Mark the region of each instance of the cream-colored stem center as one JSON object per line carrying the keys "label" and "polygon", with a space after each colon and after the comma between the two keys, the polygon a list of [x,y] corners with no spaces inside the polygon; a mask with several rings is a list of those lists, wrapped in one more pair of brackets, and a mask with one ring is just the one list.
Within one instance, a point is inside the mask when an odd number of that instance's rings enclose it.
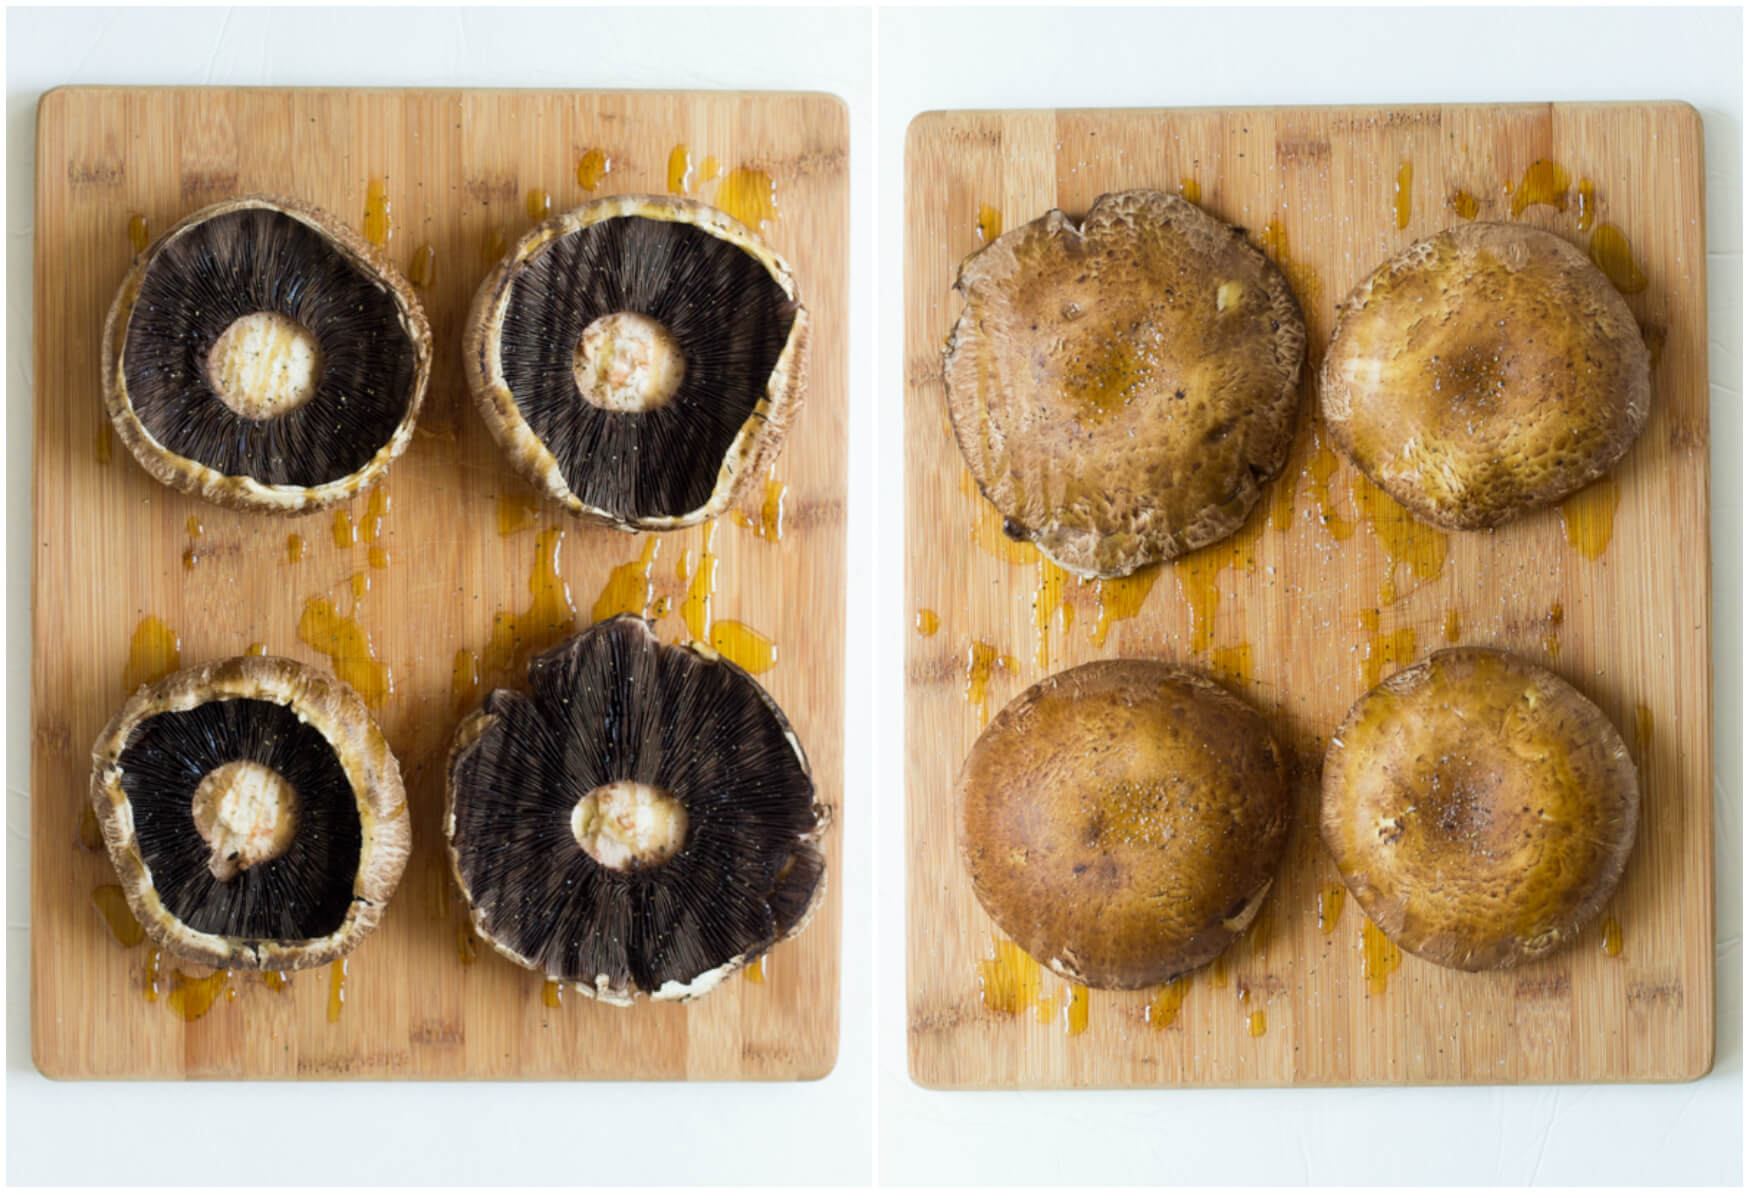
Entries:
{"label": "cream-colored stem center", "polygon": [[238,318],[217,338],[208,357],[208,372],[213,388],[222,402],[242,417],[259,420],[277,417],[304,405],[313,396],[321,372],[320,347],[312,334],[297,322],[276,312],[258,312]]}
{"label": "cream-colored stem center", "polygon": [[655,786],[623,779],[598,787],[580,799],[573,809],[571,827],[581,848],[601,865],[618,870],[658,865],[674,855],[684,844],[688,820],[684,806],[671,795]]}
{"label": "cream-colored stem center", "polygon": [[196,829],[212,851],[208,865],[215,877],[226,882],[245,869],[281,855],[290,844],[296,826],[296,791],[284,777],[265,765],[246,759],[221,765],[203,777],[193,796],[193,812]]}
{"label": "cream-colored stem center", "polygon": [[641,314],[622,312],[599,317],[584,329],[574,353],[574,375],[580,394],[595,407],[616,413],[641,413],[668,403],[679,389],[685,373],[685,359],[676,340],[662,324]]}

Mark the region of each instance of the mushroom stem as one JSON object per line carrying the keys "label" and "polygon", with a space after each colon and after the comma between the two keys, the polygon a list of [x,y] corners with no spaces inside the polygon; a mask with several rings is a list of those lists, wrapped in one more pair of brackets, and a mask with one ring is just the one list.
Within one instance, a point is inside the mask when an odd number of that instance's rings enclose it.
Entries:
{"label": "mushroom stem", "polygon": [[283,854],[293,836],[296,819],[296,792],[290,783],[273,769],[251,760],[241,760],[220,766],[208,773],[196,788],[192,805],[195,827],[212,851],[208,864],[216,879],[228,882],[241,871]]}
{"label": "mushroom stem", "polygon": [[679,851],[685,841],[688,818],[684,805],[667,791],[638,781],[620,780],[599,786],[580,799],[572,811],[571,828],[581,848],[600,864],[617,871],[660,865]]}

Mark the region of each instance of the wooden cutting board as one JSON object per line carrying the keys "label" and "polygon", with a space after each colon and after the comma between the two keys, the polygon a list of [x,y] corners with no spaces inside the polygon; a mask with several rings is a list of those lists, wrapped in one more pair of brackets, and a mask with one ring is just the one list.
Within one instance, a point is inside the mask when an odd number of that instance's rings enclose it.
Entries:
{"label": "wooden cutting board", "polygon": [[[696,1004],[613,1008],[560,991],[473,941],[446,865],[440,826],[445,751],[462,709],[492,687],[523,683],[516,633],[538,645],[621,608],[657,610],[664,640],[708,637],[754,668],[799,730],[824,802],[839,809],[842,767],[847,121],[842,103],[824,95],[82,88],[50,92],[39,105],[35,264],[36,376],[31,988],[34,1058],[55,1077],[815,1078],[831,1069],[837,1049],[840,921],[838,830],[830,831],[827,902],[803,934],[768,955],[760,983],[741,976]],[[757,223],[792,265],[815,324],[808,400],[769,481],[717,525],[641,538],[580,525],[557,507],[539,505],[503,461],[467,397],[459,347],[467,303],[491,261],[540,215],[611,193],[685,191]],[[240,653],[252,645],[334,669],[366,693],[402,766],[414,815],[414,855],[384,922],[343,967],[297,972],[282,990],[253,975],[208,976],[109,929],[93,894],[115,879],[107,858],[80,839],[92,741],[135,683],[168,666],[173,639],[182,665]],[[285,520],[228,511],[159,487],[109,434],[98,385],[104,313],[137,248],[189,211],[226,196],[260,189],[299,196],[364,227],[414,281],[432,326],[435,352],[428,400],[413,443],[378,488],[335,513]]]}
{"label": "wooden cutting board", "polygon": [[[1701,119],[1688,105],[1666,103],[1312,109],[930,113],[910,127],[906,182],[908,766],[909,1057],[914,1078],[931,1087],[986,1087],[1496,1082],[1689,1079],[1707,1072],[1713,1056],[1713,904],[1705,268]],[[1288,464],[1239,538],[1126,583],[1079,584],[1006,540],[961,462],[945,414],[939,353],[961,303],[951,291],[958,263],[998,224],[1012,228],[1056,206],[1078,218],[1101,193],[1139,187],[1180,190],[1251,234],[1284,269],[1305,310],[1311,344],[1300,432]],[[977,904],[956,853],[952,780],[986,718],[1046,673],[1110,655],[1191,661],[1220,673],[1271,715],[1303,761],[1297,823],[1282,873],[1257,924],[1217,965],[1169,991],[1081,993],[1015,953]],[[1327,733],[1377,678],[1450,641],[1503,646],[1554,668],[1600,704],[1635,747],[1645,794],[1638,847],[1601,924],[1560,955],[1508,973],[1464,976],[1394,952],[1341,890],[1316,834],[1316,781]],[[1311,377],[1331,332],[1334,305],[1389,253],[1464,218],[1525,220],[1592,247],[1631,290],[1627,299],[1654,348],[1654,408],[1641,439],[1609,478],[1567,503],[1487,535],[1440,535],[1409,523],[1313,434]]]}

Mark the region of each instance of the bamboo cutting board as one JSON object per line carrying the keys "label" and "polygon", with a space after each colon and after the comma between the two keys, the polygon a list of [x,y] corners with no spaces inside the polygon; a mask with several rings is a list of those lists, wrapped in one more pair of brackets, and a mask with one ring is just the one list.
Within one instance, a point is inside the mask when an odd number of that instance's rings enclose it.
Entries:
{"label": "bamboo cutting board", "polygon": [[[840,921],[838,830],[828,832],[828,897],[807,930],[766,957],[760,981],[740,976],[696,1004],[613,1008],[558,990],[473,941],[446,863],[440,826],[447,744],[462,711],[494,686],[521,686],[525,652],[613,611],[647,608],[665,641],[707,637],[755,670],[791,719],[810,756],[821,800],[841,813],[847,176],[846,109],[828,95],[197,89],[59,89],[40,102],[37,144],[31,988],[34,1058],[55,1077],[273,1077],[800,1079],[826,1074],[837,1049]],[[587,527],[530,498],[474,413],[461,370],[461,325],[473,290],[495,257],[539,216],[609,193],[685,191],[757,223],[794,269],[814,326],[808,399],[768,482],[717,525],[646,537]],[[240,653],[253,644],[334,670],[364,692],[401,763],[413,812],[414,855],[381,927],[342,966],[294,973],[288,987],[159,959],[124,916],[108,927],[97,890],[115,879],[106,857],[81,842],[91,742],[134,685],[164,669]],[[299,196],[363,227],[412,279],[432,325],[435,364],[415,440],[377,489],[335,512],[285,520],[228,511],[159,487],[111,437],[102,407],[97,364],[104,313],[136,250],[186,212],[232,194],[263,190]]]}
{"label": "bamboo cutting board", "polygon": [[[1705,273],[1701,120],[1690,106],[1669,103],[1318,109],[930,113],[910,127],[906,185],[909,1057],[914,1078],[935,1088],[1673,1080],[1701,1076],[1713,1059],[1713,899]],[[951,291],[958,263],[986,236],[1059,208],[1078,218],[1101,193],[1139,187],[1178,190],[1249,233],[1283,269],[1304,307],[1310,341],[1300,431],[1287,466],[1238,538],[1121,583],[1078,583],[1005,538],[962,463],[945,414],[939,353],[961,303]],[[1039,969],[999,936],[975,899],[956,852],[952,780],[987,717],[1046,673],[1111,655],[1191,661],[1218,673],[1270,714],[1302,762],[1297,821],[1282,872],[1256,924],[1215,966],[1163,991],[1086,993]],[[1316,834],[1317,773],[1328,734],[1364,690],[1405,663],[1452,641],[1505,647],[1554,668],[1600,704],[1635,747],[1644,795],[1637,850],[1600,926],[1563,953],[1509,973],[1465,976],[1395,952],[1347,898]],[[1654,350],[1653,412],[1641,438],[1613,475],[1572,500],[1488,535],[1442,535],[1409,522],[1315,434],[1311,382],[1343,295],[1391,252],[1464,218],[1524,220],[1566,236],[1606,261]]]}

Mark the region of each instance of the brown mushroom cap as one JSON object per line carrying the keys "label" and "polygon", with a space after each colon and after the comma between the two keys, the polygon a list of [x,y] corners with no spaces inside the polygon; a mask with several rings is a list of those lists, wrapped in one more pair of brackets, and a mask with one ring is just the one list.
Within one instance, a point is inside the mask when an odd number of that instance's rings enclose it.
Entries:
{"label": "brown mushroom cap", "polygon": [[[410,286],[383,251],[325,211],[293,199],[269,195],[248,195],[215,204],[186,215],[138,257],[117,293],[107,316],[102,347],[102,378],[106,408],[118,436],[148,473],[161,483],[212,502],[234,508],[293,515],[311,512],[345,501],[380,478],[408,444],[425,396],[431,362],[431,334],[425,315]],[[269,483],[249,475],[222,471],[166,446],[143,421],[130,388],[129,331],[150,272],[194,229],[221,218],[251,211],[277,212],[315,232],[336,256],[388,299],[411,358],[411,376],[404,394],[384,395],[405,402],[397,422],[386,428],[384,439],[364,444],[372,453],[355,471],[315,484]],[[285,286],[280,291],[286,303],[313,288]],[[333,321],[339,326],[347,321],[343,311]]]}
{"label": "brown mushroom cap", "polygon": [[[622,195],[600,199],[552,217],[526,232],[491,270],[476,291],[464,331],[464,367],[472,395],[483,420],[516,471],[547,498],[592,521],[631,531],[676,529],[704,522],[726,511],[774,461],[805,396],[811,324],[790,267],[758,234],[722,211],[695,200],[670,196]],[[698,506],[667,514],[633,509],[633,495],[616,492],[617,510],[579,491],[578,462],[563,460],[537,430],[508,378],[503,343],[518,285],[535,261],[562,241],[618,220],[687,226],[751,260],[786,299],[793,311],[774,363],[758,382],[757,401],[736,415],[728,398],[719,403],[719,416],[740,419],[715,468],[712,485]],[[661,272],[662,261],[638,271],[635,259],[624,267],[644,284],[654,281],[673,290],[698,281]],[[657,444],[665,469],[685,466],[673,442]],[[720,372],[746,352],[717,350],[712,366]],[[581,408],[584,398],[575,390],[570,395]],[[699,376],[711,381],[713,372],[706,367]],[[690,298],[681,305],[701,306]]]}
{"label": "brown mushroom cap", "polygon": [[1249,925],[1276,875],[1292,818],[1290,761],[1257,711],[1203,675],[1187,668],[1149,660],[1103,660],[1049,676],[1006,705],[976,742],[958,779],[961,849],[978,898],[997,925],[1025,951],[1063,976],[1097,988],[1130,989],[1168,981],[1212,961]]}
{"label": "brown mushroom cap", "polygon": [[1341,307],[1320,375],[1321,412],[1339,447],[1368,477],[1421,520],[1451,530],[1486,529],[1567,496],[1602,475],[1628,450],[1646,421],[1650,401],[1649,354],[1628,305],[1584,253],[1557,235],[1523,224],[1475,223],[1451,228],[1392,257],[1356,288]]}
{"label": "brown mushroom cap", "polygon": [[[174,955],[218,969],[285,970],[318,966],[346,954],[373,930],[401,877],[411,845],[410,819],[397,761],[358,695],[340,680],[287,658],[242,656],[188,668],[142,688],[125,703],[94,744],[90,797],[111,859],[132,912],[155,944]],[[123,782],[130,748],[138,743],[140,730],[160,715],[184,713],[219,701],[254,700],[283,707],[325,739],[351,792],[357,819],[359,849],[343,915],[333,930],[312,938],[231,935],[194,927],[165,906],[142,844],[140,816]],[[160,815],[181,817],[182,806],[172,799]],[[197,827],[192,813],[183,829],[192,838]]]}
{"label": "brown mushroom cap", "polygon": [[1293,433],[1306,330],[1297,304],[1281,272],[1241,233],[1174,194],[1142,190],[1102,196],[1078,228],[1058,209],[1001,236],[963,262],[956,285],[966,302],[948,342],[943,363],[948,406],[960,449],[979,487],[1001,514],[1010,537],[1029,540],[1062,567],[1084,576],[1120,576],[1226,537],[1242,525],[1266,482],[1283,467]]}
{"label": "brown mushroom cap", "polygon": [[1506,968],[1553,952],[1594,919],[1617,884],[1634,841],[1639,805],[1636,770],[1618,731],[1595,705],[1553,673],[1504,651],[1464,647],[1439,652],[1391,677],[1358,700],[1327,749],[1322,780],[1322,835],[1346,884],[1369,917],[1400,947],[1443,966],[1473,971]]}

